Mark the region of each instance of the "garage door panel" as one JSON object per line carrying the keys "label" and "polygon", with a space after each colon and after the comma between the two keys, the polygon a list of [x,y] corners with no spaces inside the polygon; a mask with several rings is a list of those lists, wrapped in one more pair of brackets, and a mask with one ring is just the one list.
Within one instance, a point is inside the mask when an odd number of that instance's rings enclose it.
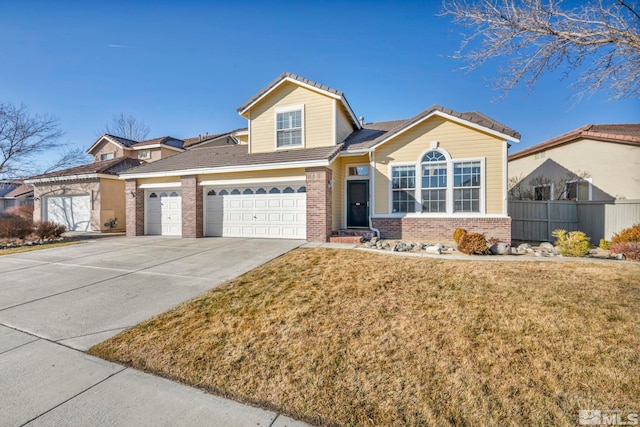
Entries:
{"label": "garage door panel", "polygon": [[280,187],[280,193],[275,192],[264,194],[241,194],[246,190],[240,189],[239,193],[230,194],[229,188],[223,196],[219,195],[221,188],[210,191],[205,190],[205,235],[210,236],[286,238],[306,239],[306,193],[282,193],[284,187]]}
{"label": "garage door panel", "polygon": [[146,208],[145,223],[146,227],[145,232],[148,235],[182,235],[182,204],[180,191],[165,191],[159,190],[157,191],[147,191],[145,195],[145,210]]}
{"label": "garage door panel", "polygon": [[55,196],[47,197],[45,204],[45,215],[43,216],[45,220],[65,225],[69,231],[88,231],[90,223],[91,203],[90,195],[74,195],[72,196]]}

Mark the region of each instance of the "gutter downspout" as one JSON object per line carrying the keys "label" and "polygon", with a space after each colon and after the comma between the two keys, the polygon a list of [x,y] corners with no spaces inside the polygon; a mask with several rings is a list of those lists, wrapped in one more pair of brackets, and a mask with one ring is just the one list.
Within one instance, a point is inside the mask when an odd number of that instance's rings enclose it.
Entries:
{"label": "gutter downspout", "polygon": [[369,229],[375,232],[378,239],[380,239],[380,233],[379,229],[374,228],[372,222],[372,213],[375,207],[374,201],[375,201],[374,197],[375,191],[374,192],[375,184],[374,178],[375,164],[375,154],[373,151],[369,151],[369,158],[370,164],[369,169],[370,173],[369,179],[370,177],[369,194],[370,204],[369,213],[368,217]]}

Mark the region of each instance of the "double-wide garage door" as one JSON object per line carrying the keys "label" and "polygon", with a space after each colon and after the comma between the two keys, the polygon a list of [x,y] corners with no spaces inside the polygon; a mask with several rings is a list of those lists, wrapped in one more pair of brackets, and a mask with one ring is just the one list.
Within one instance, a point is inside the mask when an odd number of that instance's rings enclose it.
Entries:
{"label": "double-wide garage door", "polygon": [[50,221],[67,226],[66,227],[68,231],[88,231],[90,226],[91,204],[90,195],[70,195],[68,196],[51,196],[45,198],[43,217],[44,221]]}
{"label": "double-wide garage door", "polygon": [[306,239],[306,188],[303,183],[298,185],[290,184],[288,185],[270,185],[246,187],[209,187],[205,189],[204,198],[204,212],[205,236],[273,238]]}

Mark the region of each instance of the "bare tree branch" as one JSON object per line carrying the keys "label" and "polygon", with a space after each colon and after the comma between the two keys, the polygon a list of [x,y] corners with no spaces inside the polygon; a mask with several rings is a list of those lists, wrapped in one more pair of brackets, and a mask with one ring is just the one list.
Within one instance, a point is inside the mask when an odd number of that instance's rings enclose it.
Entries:
{"label": "bare tree branch", "polygon": [[131,115],[125,116],[123,112],[118,115],[114,115],[111,121],[107,123],[101,132],[101,134],[109,134],[122,137],[136,141],[143,141],[147,136],[149,132],[149,127],[147,126],[140,120]]}
{"label": "bare tree branch", "polygon": [[460,49],[453,56],[468,63],[467,70],[473,70],[496,58],[508,58],[493,83],[505,95],[519,83],[524,82],[531,91],[541,74],[561,67],[566,69],[565,78],[572,72],[578,73],[573,86],[579,96],[601,90],[609,92],[611,99],[634,98],[640,96],[640,16],[637,3],[623,0],[592,0],[579,7],[570,10],[563,7],[563,0],[479,0],[471,2],[464,0],[444,0],[442,14],[451,16],[455,24],[471,29],[471,34],[464,35]]}

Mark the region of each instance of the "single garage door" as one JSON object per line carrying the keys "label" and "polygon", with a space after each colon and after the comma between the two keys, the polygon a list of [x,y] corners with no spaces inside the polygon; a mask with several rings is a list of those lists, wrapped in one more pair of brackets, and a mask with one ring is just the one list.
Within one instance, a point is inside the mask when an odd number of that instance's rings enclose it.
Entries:
{"label": "single garage door", "polygon": [[67,196],[54,196],[46,197],[44,207],[44,220],[53,222],[65,225],[69,231],[88,231],[90,223],[91,204],[90,195],[71,195]]}
{"label": "single garage door", "polygon": [[205,236],[273,238],[283,238],[306,239],[306,187],[302,183],[276,186],[270,185],[247,187],[210,187],[205,189],[205,207],[204,211],[205,231]]}
{"label": "single garage door", "polygon": [[145,218],[145,234],[150,235],[182,235],[182,230],[181,222],[182,218],[182,211],[181,194],[179,190],[169,190],[149,191],[145,191],[145,205],[146,209]]}

